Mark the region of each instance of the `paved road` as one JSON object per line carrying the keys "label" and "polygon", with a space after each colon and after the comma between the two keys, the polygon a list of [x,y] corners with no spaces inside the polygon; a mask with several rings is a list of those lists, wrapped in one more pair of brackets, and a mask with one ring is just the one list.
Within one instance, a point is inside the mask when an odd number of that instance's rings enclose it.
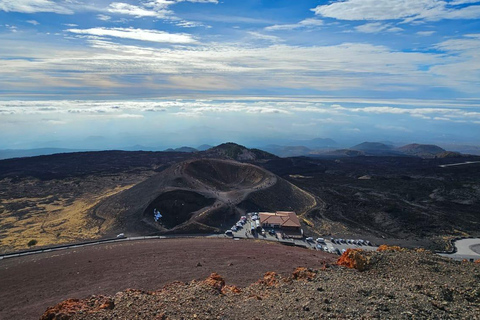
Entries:
{"label": "paved road", "polygon": [[471,164],[480,163],[480,161],[468,161],[466,162],[450,164],[440,165],[438,166],[442,168],[454,166],[466,165]]}
{"label": "paved road", "polygon": [[[10,258],[20,257],[24,256],[44,253],[69,249],[72,249],[84,247],[110,243],[127,241],[148,240],[157,239],[180,238],[189,238],[198,237],[198,235],[185,235],[181,236],[177,235],[170,236],[148,236],[130,237],[109,239],[105,239],[97,241],[91,241],[83,243],[71,244],[49,247],[47,248],[35,249],[0,255],[0,260]],[[214,238],[224,238],[224,235],[214,234],[206,235],[201,235],[201,237]]]}
{"label": "paved road", "polygon": [[[475,260],[480,259],[480,254],[477,249],[480,244],[480,238],[471,238],[467,239],[463,239],[455,241],[454,244],[457,250],[454,254],[447,254],[441,253],[440,255],[451,258],[457,260],[465,260],[463,259],[471,260],[471,259]],[[472,250],[475,249],[476,251]]]}

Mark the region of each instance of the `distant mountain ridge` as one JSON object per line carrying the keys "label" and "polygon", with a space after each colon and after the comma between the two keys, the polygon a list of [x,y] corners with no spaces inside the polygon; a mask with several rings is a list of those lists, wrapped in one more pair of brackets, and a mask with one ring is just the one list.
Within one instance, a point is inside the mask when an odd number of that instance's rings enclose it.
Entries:
{"label": "distant mountain ridge", "polygon": [[170,148],[163,151],[167,152],[185,152],[187,153],[198,152],[198,150],[194,148],[185,146],[182,147],[173,149],[174,148]]}
{"label": "distant mountain ridge", "polygon": [[[128,148],[120,149],[130,152],[142,151],[147,152],[187,153],[188,154],[198,153],[200,157],[215,157],[226,158],[241,161],[272,159],[278,157],[296,157],[300,156],[315,157],[346,157],[369,156],[411,156],[425,158],[431,158],[458,157],[463,155],[457,150],[448,151],[436,145],[414,143],[405,145],[400,147],[396,147],[386,142],[363,142],[348,148],[335,149],[331,147],[315,148],[310,148],[304,145],[279,145],[273,144],[265,146],[260,149],[254,148],[250,149],[246,147],[232,142],[228,142],[217,146],[213,146],[206,144],[201,145],[196,148],[185,146],[177,148],[170,148],[160,152],[158,148],[147,147],[140,145],[136,145]],[[0,160],[50,155],[54,154],[84,152],[100,152],[100,150],[88,150],[56,148],[38,148],[36,149],[12,149],[0,150]],[[318,138],[302,141],[310,145],[315,144],[319,145],[323,143],[337,143],[331,139]],[[470,151],[474,148],[470,146]]]}
{"label": "distant mountain ridge", "polygon": [[383,143],[379,142],[364,142],[349,148],[353,150],[368,151],[389,151],[394,149],[394,147],[390,145],[387,145]]}
{"label": "distant mountain ridge", "polygon": [[428,144],[421,144],[415,143],[402,146],[397,148],[392,145],[388,145],[380,142],[364,142],[346,149],[335,150],[322,153],[318,156],[343,156],[347,157],[366,156],[410,156],[424,158],[434,158],[457,157],[462,156],[460,153],[447,151],[439,146]]}
{"label": "distant mountain ridge", "polygon": [[229,142],[228,143],[224,143],[217,146],[204,151],[205,155],[219,157],[223,157],[239,161],[254,160],[260,160],[273,159],[278,157],[263,150],[257,149],[249,149],[244,146],[235,143]]}
{"label": "distant mountain ridge", "polygon": [[18,158],[38,156],[65,153],[80,152],[89,151],[91,150],[83,149],[84,150],[78,149],[52,148],[36,148],[34,149],[10,149],[0,150],[0,160],[14,158]]}
{"label": "distant mountain ridge", "polygon": [[425,157],[432,158],[442,153],[446,152],[446,150],[440,147],[435,145],[425,144],[419,144],[415,143],[413,144],[409,144],[398,148],[398,150],[405,154],[418,156],[420,157],[427,158]]}

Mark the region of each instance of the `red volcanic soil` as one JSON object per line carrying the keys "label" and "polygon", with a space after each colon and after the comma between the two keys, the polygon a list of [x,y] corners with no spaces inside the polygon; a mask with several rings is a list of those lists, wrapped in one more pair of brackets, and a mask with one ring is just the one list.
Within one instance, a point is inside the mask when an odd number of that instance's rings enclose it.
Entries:
{"label": "red volcanic soil", "polygon": [[131,288],[146,290],[155,290],[172,281],[180,281],[187,282],[194,279],[204,279],[214,272],[221,274],[229,285],[246,286],[261,278],[266,271],[274,271],[281,274],[290,274],[296,267],[303,266],[318,269],[326,263],[333,263],[337,257],[322,252],[293,247],[289,247],[276,243],[247,240],[235,241],[228,239],[189,238],[191,239],[171,239],[136,241],[129,241],[78,248],[2,260],[0,262],[0,319],[38,319],[47,308],[69,298],[83,298],[95,294],[112,295],[119,291]]}

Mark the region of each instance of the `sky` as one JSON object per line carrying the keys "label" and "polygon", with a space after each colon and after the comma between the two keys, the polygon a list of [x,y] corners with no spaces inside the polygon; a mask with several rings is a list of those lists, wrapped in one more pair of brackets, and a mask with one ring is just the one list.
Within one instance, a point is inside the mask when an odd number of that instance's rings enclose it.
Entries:
{"label": "sky", "polygon": [[318,138],[330,138],[346,146],[365,141],[388,141],[399,144],[415,142],[422,143],[480,145],[480,1],[472,0],[241,0],[0,0],[0,149],[23,149],[48,147],[104,149],[126,148],[137,145],[159,148],[213,144],[232,141],[255,147],[270,144],[287,144],[291,141]]}

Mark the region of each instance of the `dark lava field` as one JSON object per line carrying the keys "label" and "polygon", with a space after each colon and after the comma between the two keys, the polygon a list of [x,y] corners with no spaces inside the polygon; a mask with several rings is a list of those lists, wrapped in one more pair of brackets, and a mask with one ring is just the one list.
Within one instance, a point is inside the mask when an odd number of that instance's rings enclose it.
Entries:
{"label": "dark lava field", "polygon": [[[5,160],[0,161],[0,252],[8,252],[27,248],[29,240],[37,240],[37,247],[83,240],[110,237],[124,231],[130,236],[178,233],[215,233],[224,231],[245,212],[271,210],[293,210],[297,212],[306,232],[312,235],[343,237],[363,237],[379,243],[399,244],[406,246],[421,246],[433,249],[446,249],[449,239],[459,236],[478,236],[480,228],[480,163],[445,167],[440,165],[480,160],[475,156],[468,156],[424,159],[411,156],[345,156],[280,158],[259,150],[249,149],[233,144],[224,144],[206,151],[189,153],[173,152],[135,152],[113,151],[76,153]],[[159,209],[164,215],[163,221],[157,224],[153,219],[153,208]]]}

